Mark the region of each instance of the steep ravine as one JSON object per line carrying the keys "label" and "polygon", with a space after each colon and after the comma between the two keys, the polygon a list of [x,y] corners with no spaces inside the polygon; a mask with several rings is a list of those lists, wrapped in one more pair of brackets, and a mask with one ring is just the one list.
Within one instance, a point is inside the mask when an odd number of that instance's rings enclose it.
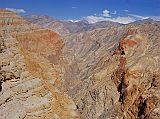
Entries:
{"label": "steep ravine", "polygon": [[[160,38],[159,29],[160,31],[160,25],[156,23],[146,23],[138,26],[131,25],[127,27],[122,27],[110,29],[100,29],[85,33],[81,33],[69,36],[64,38],[65,39],[66,46],[64,51],[68,60],[69,64],[66,68],[65,81],[66,79],[67,91],[68,93],[73,99],[77,105],[77,107],[79,114],[82,119],[113,119],[118,118],[133,119],[137,118],[142,119],[146,118],[151,119],[160,119],[160,97],[160,93],[159,65],[159,52],[158,47],[160,46],[159,42]],[[98,44],[92,48],[94,43]],[[88,54],[84,56],[85,52]]]}

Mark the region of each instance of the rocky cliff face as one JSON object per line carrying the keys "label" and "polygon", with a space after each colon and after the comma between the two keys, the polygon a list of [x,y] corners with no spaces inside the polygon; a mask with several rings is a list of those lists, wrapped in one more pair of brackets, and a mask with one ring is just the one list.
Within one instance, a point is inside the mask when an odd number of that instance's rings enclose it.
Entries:
{"label": "rocky cliff face", "polygon": [[[0,13],[0,20],[2,20],[0,30],[0,112],[2,119],[56,119],[137,119],[160,119],[160,54],[159,50],[160,42],[160,23],[149,21],[123,26],[108,28],[101,28],[85,32],[76,33],[61,37],[58,34],[35,25],[31,24],[12,12],[1,10]],[[16,23],[18,18],[20,22]]]}
{"label": "rocky cliff face", "polygon": [[1,10],[0,13],[1,25],[2,25],[0,29],[1,33],[0,42],[0,115],[1,119],[59,119],[72,119],[79,118],[75,112],[76,107],[73,102],[66,94],[62,94],[54,85],[59,85],[56,83],[61,81],[60,75],[59,64],[61,54],[61,50],[63,46],[63,42],[57,34],[48,30],[42,29],[29,23],[25,21],[20,17],[16,16],[16,14],[12,12]]}

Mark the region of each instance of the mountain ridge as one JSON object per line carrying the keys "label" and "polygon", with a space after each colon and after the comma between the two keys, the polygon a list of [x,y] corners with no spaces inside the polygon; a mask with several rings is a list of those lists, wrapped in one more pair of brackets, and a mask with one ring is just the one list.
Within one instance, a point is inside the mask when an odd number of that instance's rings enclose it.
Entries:
{"label": "mountain ridge", "polygon": [[46,28],[48,28],[62,35],[67,34],[76,33],[80,32],[93,30],[97,28],[104,28],[109,27],[107,28],[113,27],[117,27],[122,25],[122,24],[114,22],[108,21],[103,21],[92,24],[91,24],[85,20],[78,21],[76,22],[61,20],[55,19],[51,17],[47,16],[39,15],[27,15],[29,16],[25,16],[23,17],[32,23],[42,26]]}

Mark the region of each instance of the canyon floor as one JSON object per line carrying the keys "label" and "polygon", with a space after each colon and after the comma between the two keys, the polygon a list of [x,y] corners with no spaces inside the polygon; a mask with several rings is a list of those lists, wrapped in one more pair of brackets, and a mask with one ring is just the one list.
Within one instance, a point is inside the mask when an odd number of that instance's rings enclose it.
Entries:
{"label": "canyon floor", "polygon": [[[151,20],[146,20],[125,25],[105,22],[92,25],[85,24],[83,28],[79,27],[82,24],[68,24],[51,20],[47,21],[48,27],[45,20],[37,21],[34,20],[35,16],[28,21],[29,16],[23,18],[15,13],[7,10],[0,10],[0,119],[160,119],[160,35],[160,22]],[[80,30],[75,31],[76,27]],[[102,27],[104,23],[106,27]]]}

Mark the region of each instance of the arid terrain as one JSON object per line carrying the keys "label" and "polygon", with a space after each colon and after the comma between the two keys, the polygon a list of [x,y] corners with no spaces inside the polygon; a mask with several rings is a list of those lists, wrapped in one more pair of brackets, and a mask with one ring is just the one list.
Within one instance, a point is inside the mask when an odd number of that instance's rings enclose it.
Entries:
{"label": "arid terrain", "polygon": [[112,22],[100,22],[95,24],[91,24],[81,21],[74,23],[55,20],[45,16],[38,16],[34,15],[22,17],[15,14],[17,13],[1,9],[0,12],[0,119],[160,119],[160,35],[160,22],[149,19],[131,23],[126,25]]}

